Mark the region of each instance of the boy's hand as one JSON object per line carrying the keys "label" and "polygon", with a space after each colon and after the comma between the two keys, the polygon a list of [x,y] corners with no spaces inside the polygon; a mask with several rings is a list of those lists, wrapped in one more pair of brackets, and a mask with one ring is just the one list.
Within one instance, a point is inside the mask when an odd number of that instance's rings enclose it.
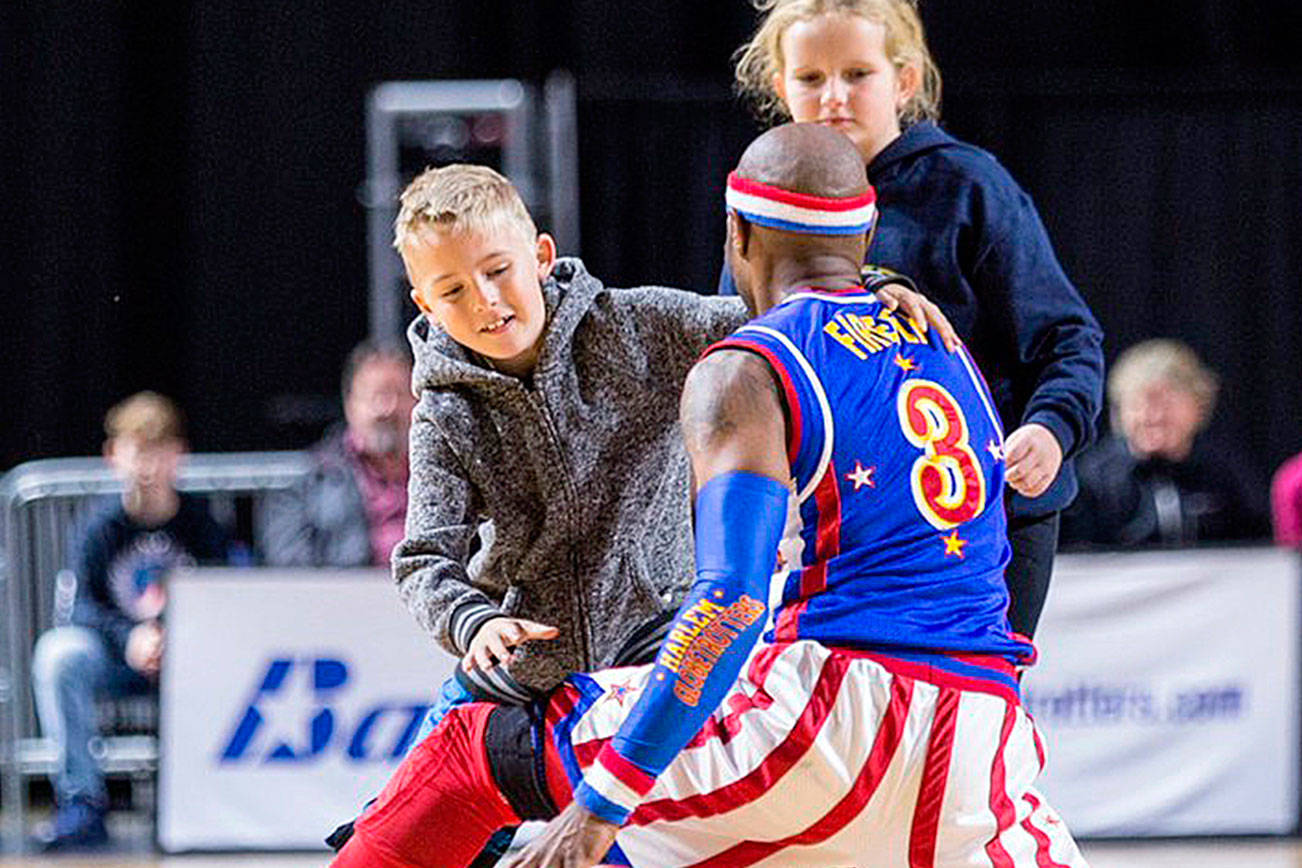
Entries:
{"label": "boy's hand", "polygon": [[548,640],[556,638],[560,631],[555,627],[523,619],[502,617],[489,620],[477,631],[461,663],[464,670],[468,672],[476,668],[486,671],[499,663],[505,663],[511,656],[510,648],[531,640]]}
{"label": "boy's hand", "polygon": [[1056,438],[1048,428],[1037,423],[1030,423],[1015,430],[1007,437],[1004,447],[1006,466],[1006,480],[1009,486],[1022,495],[1033,498],[1043,493],[1057,476],[1063,460],[1063,452]]}
{"label": "boy's hand", "polygon": [[954,328],[939,307],[924,296],[900,284],[889,284],[873,290],[875,295],[889,312],[902,308],[904,313],[916,323],[921,332],[926,333],[929,328],[934,328],[947,349],[952,352],[958,349],[961,342]]}
{"label": "boy's hand", "polygon": [[131,668],[143,675],[150,677],[156,676],[160,670],[164,636],[163,627],[156,621],[146,621],[135,626],[128,635],[124,655],[126,661]]}

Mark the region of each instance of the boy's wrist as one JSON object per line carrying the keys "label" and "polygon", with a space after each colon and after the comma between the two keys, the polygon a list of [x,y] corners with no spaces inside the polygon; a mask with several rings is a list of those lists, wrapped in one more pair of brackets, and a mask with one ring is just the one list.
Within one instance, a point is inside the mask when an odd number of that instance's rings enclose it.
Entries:
{"label": "boy's wrist", "polygon": [[491,603],[482,599],[473,599],[460,604],[454,610],[450,618],[449,633],[453,645],[462,657],[467,653],[476,635],[488,621],[507,616]]}

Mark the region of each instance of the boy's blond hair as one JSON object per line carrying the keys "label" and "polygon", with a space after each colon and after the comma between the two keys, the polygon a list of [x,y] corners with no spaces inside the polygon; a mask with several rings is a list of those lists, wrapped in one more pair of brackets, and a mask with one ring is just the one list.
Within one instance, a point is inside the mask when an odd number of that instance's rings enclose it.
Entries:
{"label": "boy's blond hair", "polygon": [[1184,343],[1170,339],[1151,339],[1136,344],[1121,353],[1113,365],[1108,380],[1107,389],[1114,428],[1118,427],[1120,406],[1127,396],[1154,382],[1164,382],[1193,396],[1201,408],[1203,427],[1208,422],[1219,392],[1219,379],[1215,373],[1204,365],[1194,351]]}
{"label": "boy's blond hair", "polygon": [[171,440],[184,440],[184,427],[181,413],[176,404],[166,397],[151,391],[142,391],[127,398],[112,407],[105,416],[104,429],[108,439],[127,437],[137,438],[148,443],[159,443]]}
{"label": "boy's blond hair", "polygon": [[784,121],[790,117],[773,85],[774,76],[783,71],[782,36],[791,25],[827,14],[857,15],[885,27],[885,54],[897,70],[908,65],[917,68],[920,76],[919,87],[898,113],[902,126],[924,119],[939,120],[941,76],[927,46],[924,30],[915,2],[911,0],[755,0],[755,6],[763,17],[752,39],[734,53],[736,85],[739,93],[753,102],[757,114],[765,120]]}
{"label": "boy's blond hair", "polygon": [[517,190],[508,179],[488,167],[466,164],[453,164],[443,167],[426,169],[411,182],[400,196],[401,206],[394,225],[394,247],[400,250],[409,242],[416,241],[424,230],[491,232],[520,231],[532,243],[537,237],[537,229]]}

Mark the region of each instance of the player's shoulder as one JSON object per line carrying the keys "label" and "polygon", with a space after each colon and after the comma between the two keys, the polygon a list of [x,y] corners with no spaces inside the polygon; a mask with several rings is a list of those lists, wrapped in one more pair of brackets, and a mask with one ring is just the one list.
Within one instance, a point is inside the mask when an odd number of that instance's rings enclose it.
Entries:
{"label": "player's shoulder", "polygon": [[770,414],[780,407],[771,369],[771,361],[758,355],[745,345],[729,345],[724,343],[709,352],[693,366],[684,384],[680,406],[681,423],[686,436],[698,435],[706,431],[722,432],[758,414]]}

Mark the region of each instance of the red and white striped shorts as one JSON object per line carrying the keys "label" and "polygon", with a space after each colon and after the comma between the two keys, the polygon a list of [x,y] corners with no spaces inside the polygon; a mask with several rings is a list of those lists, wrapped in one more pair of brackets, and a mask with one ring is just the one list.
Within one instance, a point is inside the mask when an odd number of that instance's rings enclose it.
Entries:
{"label": "red and white striped shorts", "polygon": [[[1086,866],[1068,829],[1032,785],[1045,760],[1033,720],[1011,698],[893,673],[878,659],[805,641],[755,649],[742,676],[701,731],[664,772],[616,840],[634,866],[910,866],[1072,866]],[[652,670],[648,666],[601,671],[555,694],[548,715],[564,760],[571,770],[589,768],[603,744],[615,734]]]}

